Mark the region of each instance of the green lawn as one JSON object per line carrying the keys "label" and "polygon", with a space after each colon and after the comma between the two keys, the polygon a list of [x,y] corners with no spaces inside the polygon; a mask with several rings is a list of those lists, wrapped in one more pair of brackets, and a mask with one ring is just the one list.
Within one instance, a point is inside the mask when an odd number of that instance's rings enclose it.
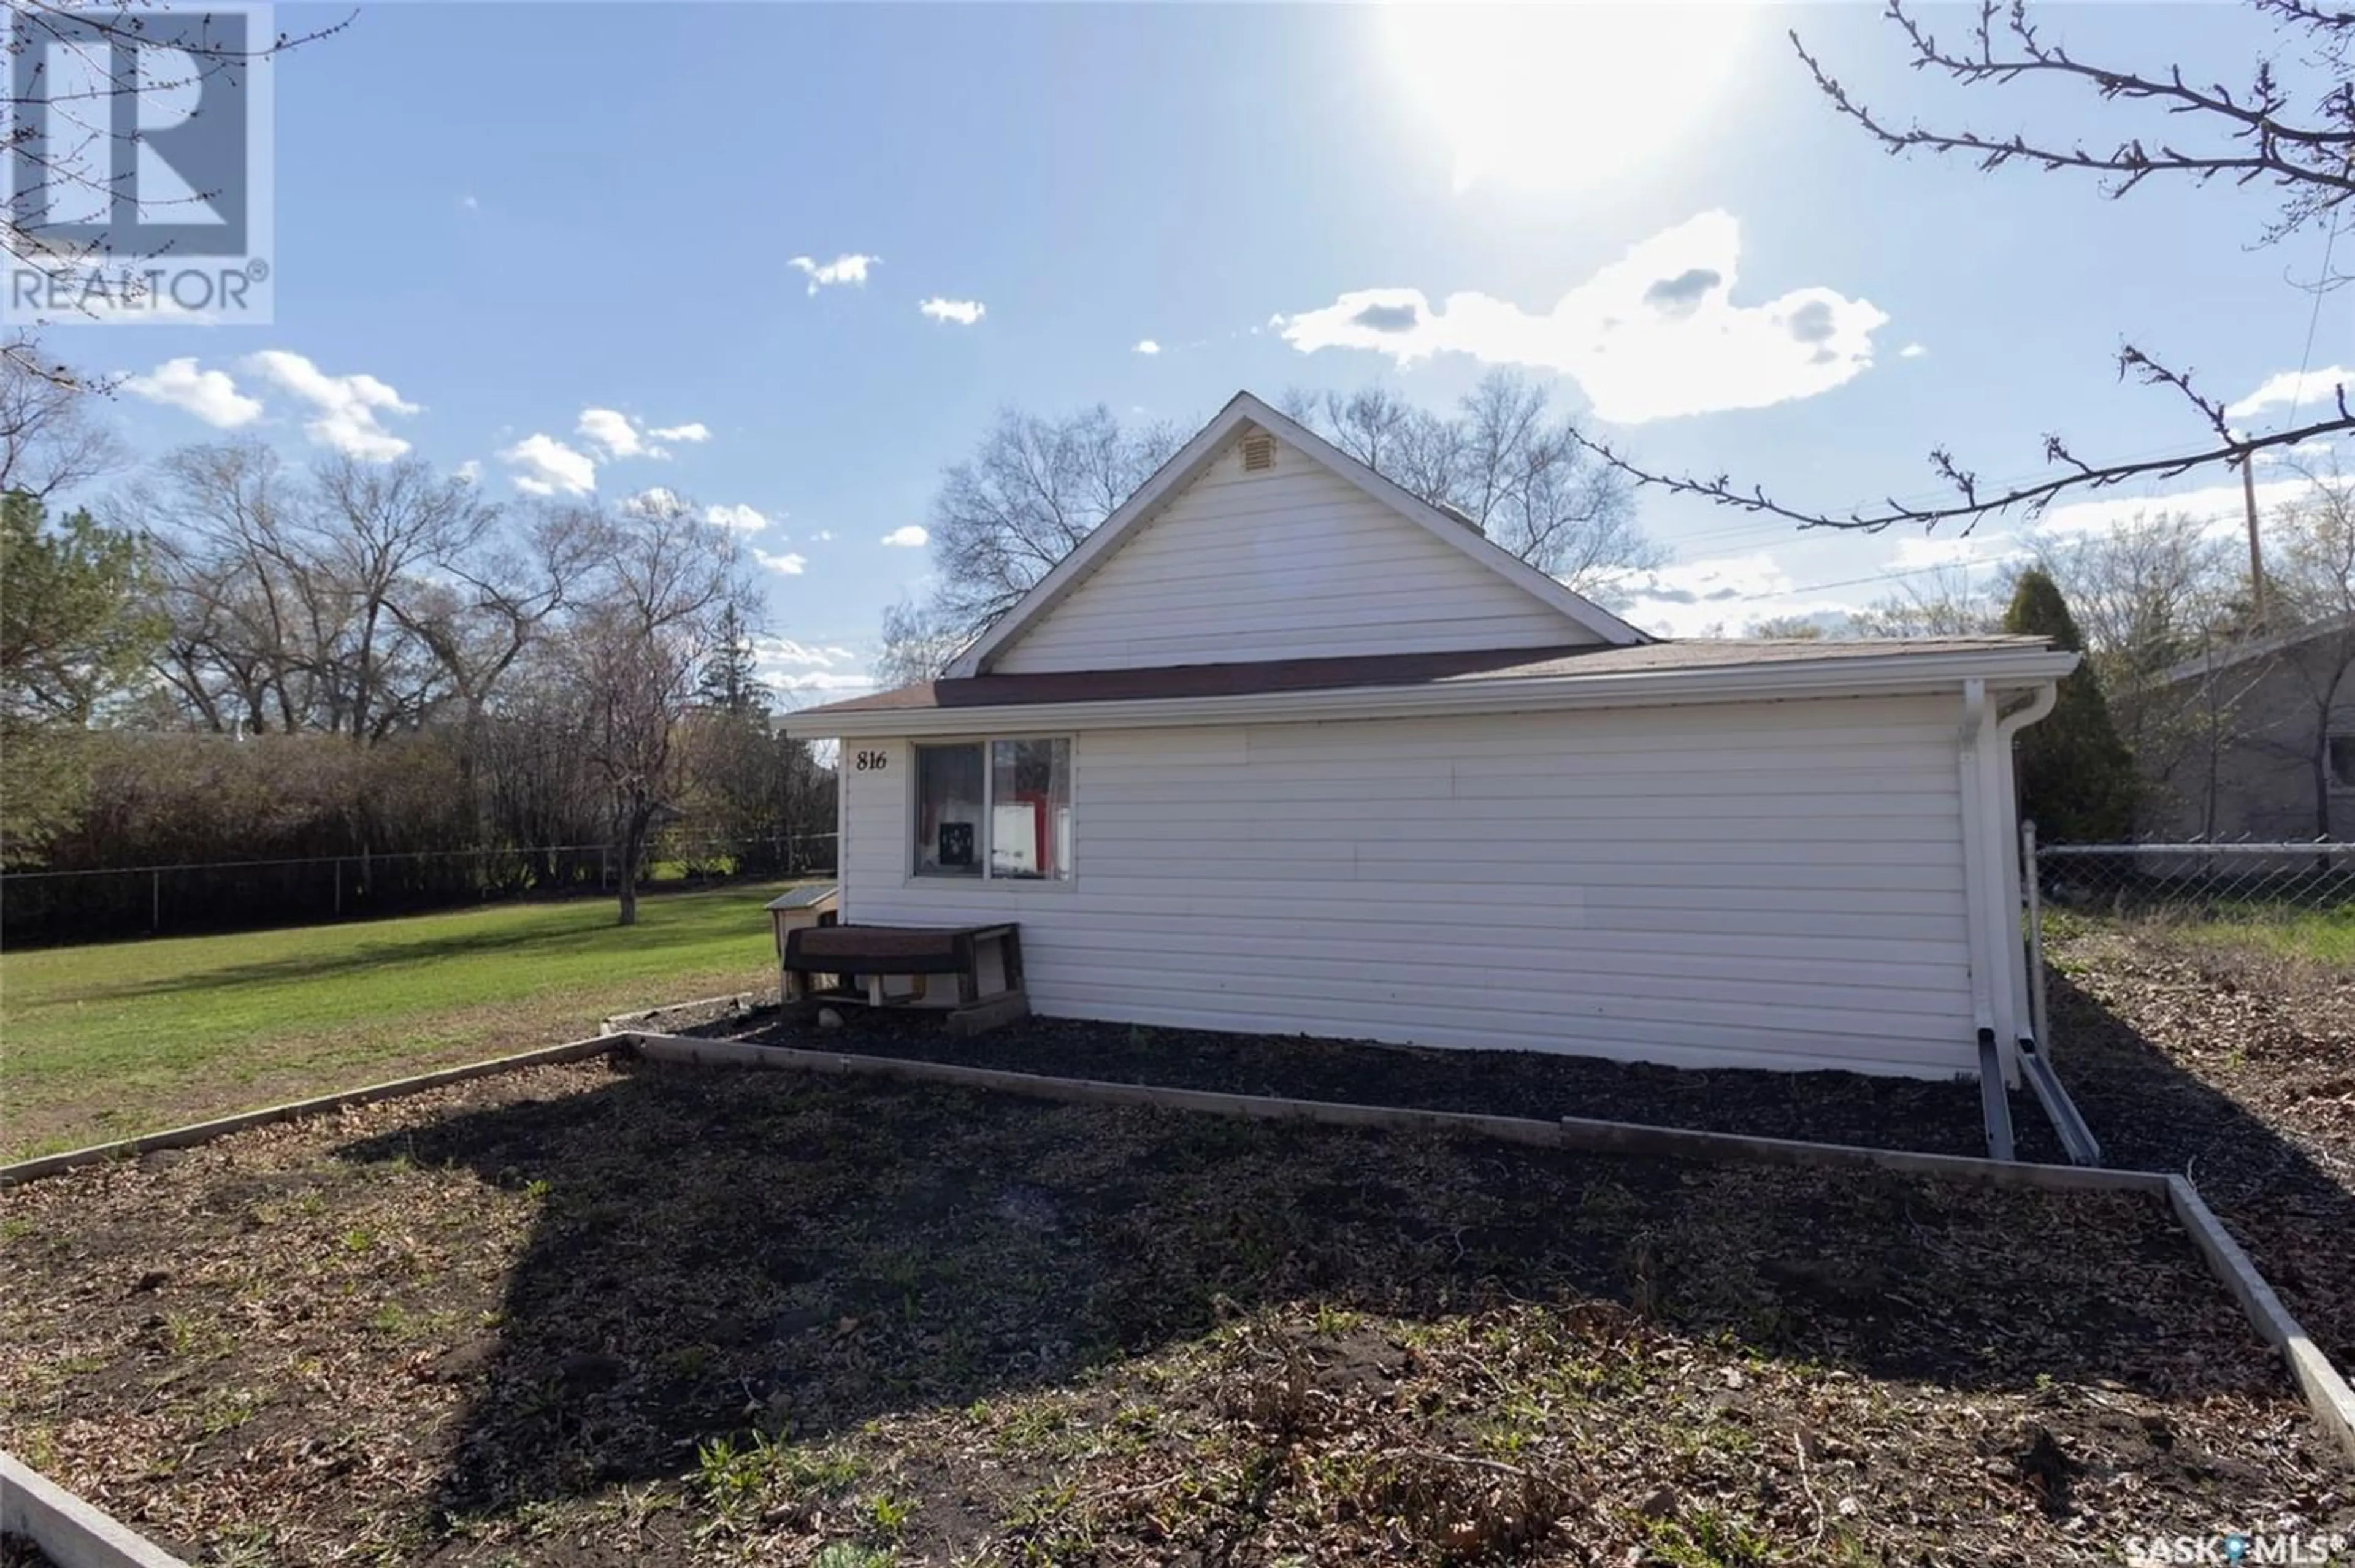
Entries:
{"label": "green lawn", "polygon": [[612,899],[508,906],[345,925],[19,952],[0,955],[0,1154],[16,1157],[152,1130],[267,1103],[356,1085],[424,1068],[593,1034],[602,1017],[658,1003],[774,984],[773,956],[763,906],[778,884],[644,898],[636,927],[619,928]]}
{"label": "green lawn", "polygon": [[2300,958],[2338,968],[2355,969],[2355,909],[2342,908],[2328,912],[2315,911],[2243,922],[2200,923],[2186,928],[2184,934],[2202,942],[2249,948],[2286,957]]}

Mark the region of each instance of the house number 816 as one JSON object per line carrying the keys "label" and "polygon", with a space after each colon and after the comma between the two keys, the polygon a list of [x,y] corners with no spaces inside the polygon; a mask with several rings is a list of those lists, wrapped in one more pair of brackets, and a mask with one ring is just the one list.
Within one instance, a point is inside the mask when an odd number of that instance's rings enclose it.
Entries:
{"label": "house number 816", "polygon": [[887,767],[889,757],[887,752],[863,750],[857,754],[855,762],[856,770],[861,772],[882,771]]}

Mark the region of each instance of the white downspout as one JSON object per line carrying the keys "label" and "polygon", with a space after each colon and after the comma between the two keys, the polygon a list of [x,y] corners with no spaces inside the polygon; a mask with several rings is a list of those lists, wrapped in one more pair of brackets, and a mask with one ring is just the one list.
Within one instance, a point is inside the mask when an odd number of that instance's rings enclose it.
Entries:
{"label": "white downspout", "polygon": [[[2018,731],[2048,717],[2057,703],[2057,684],[2046,683],[2036,688],[2024,706],[1999,719],[1996,728],[1996,750],[1999,771],[1998,811],[1991,823],[1991,836],[2015,847],[2019,844],[2016,773],[2013,741]],[[2023,1033],[2033,1034],[2034,1013],[2031,1007],[2025,934],[2013,930],[2005,947],[2015,1024],[2007,1039],[2015,1040]],[[2015,925],[2021,917],[2024,906],[2020,857],[2016,848],[2001,856],[2004,869],[2004,907]],[[2049,1043],[2040,1039],[2036,1042],[2041,1051]]]}
{"label": "white downspout", "polygon": [[1980,758],[1985,745],[1988,704],[1984,679],[1973,678],[1964,682],[1962,723],[1959,734],[1958,761],[1961,798],[1961,837],[1965,879],[1966,921],[1974,1027],[1982,1040],[1992,1033],[2001,1056],[2007,1084],[2016,1074],[2015,1048],[1998,1025],[1994,1005],[1994,960],[1989,950],[1987,908],[1991,901],[1987,882],[1987,861],[1982,842],[1986,830],[1985,795],[1988,782]]}

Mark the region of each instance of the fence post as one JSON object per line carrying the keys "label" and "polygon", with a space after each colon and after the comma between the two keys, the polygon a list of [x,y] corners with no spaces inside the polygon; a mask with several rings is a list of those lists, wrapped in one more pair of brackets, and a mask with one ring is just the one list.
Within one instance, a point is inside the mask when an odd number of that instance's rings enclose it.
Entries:
{"label": "fence post", "polygon": [[339,918],[343,911],[343,880],[341,857],[337,857],[334,862],[334,912]]}
{"label": "fence post", "polygon": [[2047,1009],[2046,984],[2041,939],[2041,872],[2034,820],[2027,819],[2020,824],[2023,883],[2025,887],[2029,972],[2031,993],[2031,1025],[2038,1051],[2051,1061],[2051,1043]]}
{"label": "fence post", "polygon": [[151,872],[151,934],[160,933],[161,921],[160,913],[161,895],[161,870]]}

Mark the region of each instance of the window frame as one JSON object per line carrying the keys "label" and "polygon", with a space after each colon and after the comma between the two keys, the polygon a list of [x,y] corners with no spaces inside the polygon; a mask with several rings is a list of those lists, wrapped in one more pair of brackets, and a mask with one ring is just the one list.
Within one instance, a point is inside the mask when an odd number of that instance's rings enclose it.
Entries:
{"label": "window frame", "polygon": [[[1068,891],[1078,883],[1077,844],[1079,735],[1071,731],[994,731],[978,736],[911,737],[907,742],[907,802],[902,828],[904,889]],[[1068,875],[1061,878],[1005,876],[994,870],[995,786],[994,748],[1000,742],[1031,742],[1062,741],[1071,778],[1070,791],[1073,851]],[[923,807],[918,752],[923,748],[942,749],[970,746],[980,750],[982,795],[975,855],[980,875],[922,870],[919,831]]]}

